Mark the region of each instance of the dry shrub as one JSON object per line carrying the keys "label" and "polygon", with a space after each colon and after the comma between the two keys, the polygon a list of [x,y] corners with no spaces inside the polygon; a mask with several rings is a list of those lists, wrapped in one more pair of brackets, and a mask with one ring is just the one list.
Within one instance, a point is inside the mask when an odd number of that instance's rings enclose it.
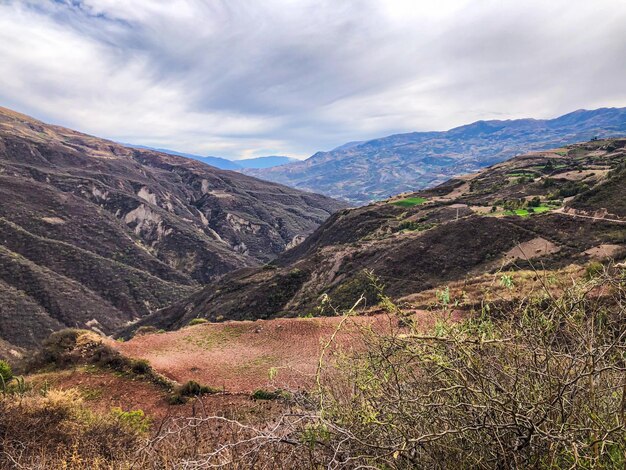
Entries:
{"label": "dry shrub", "polygon": [[559,286],[560,296],[552,297],[552,285],[539,278],[539,289],[513,306],[510,302],[496,311],[487,305],[470,320],[455,323],[445,319],[451,299],[445,298],[442,318],[430,332],[423,332],[408,326],[384,335],[365,329],[363,335],[368,345],[366,352],[352,356],[337,367],[328,367],[321,377],[317,412],[299,435],[315,449],[316,462],[332,468],[372,467],[381,468],[623,468],[626,463],[625,395],[626,391],[626,289],[621,272],[603,272],[591,279],[577,281],[565,288]]}
{"label": "dry shrub", "polygon": [[79,392],[75,390],[50,390],[48,391],[31,391],[24,395],[8,395],[0,398],[0,448],[2,452],[0,459],[0,468],[120,468],[133,457],[133,452],[142,440],[141,434],[112,415],[96,415],[84,407]]}
{"label": "dry shrub", "polygon": [[172,390],[174,385],[171,381],[154,371],[148,361],[140,359],[133,359],[125,356],[107,344],[102,337],[95,333],[87,330],[73,329],[65,329],[53,333],[43,342],[41,350],[31,359],[26,369],[32,371],[48,367],[67,368],[82,365],[92,365],[133,376],[140,376],[168,390]]}

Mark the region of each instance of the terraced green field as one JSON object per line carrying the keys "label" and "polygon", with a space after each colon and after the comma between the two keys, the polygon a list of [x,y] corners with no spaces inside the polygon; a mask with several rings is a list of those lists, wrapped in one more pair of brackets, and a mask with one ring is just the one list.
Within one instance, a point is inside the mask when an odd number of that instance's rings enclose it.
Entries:
{"label": "terraced green field", "polygon": [[540,214],[554,209],[554,207],[543,205],[536,207],[531,211],[527,209],[519,209],[511,211],[504,211],[504,215],[510,216],[515,215],[525,217],[536,214]]}
{"label": "terraced green field", "polygon": [[411,207],[425,203],[427,200],[426,198],[418,197],[411,197],[392,202],[391,204],[396,205],[402,207]]}

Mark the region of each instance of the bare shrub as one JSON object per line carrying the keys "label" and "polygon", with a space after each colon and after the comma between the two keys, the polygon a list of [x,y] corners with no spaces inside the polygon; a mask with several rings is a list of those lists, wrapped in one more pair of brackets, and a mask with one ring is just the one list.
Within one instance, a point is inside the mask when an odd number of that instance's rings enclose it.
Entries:
{"label": "bare shrub", "polygon": [[541,279],[539,291],[513,305],[497,308],[484,305],[483,311],[463,322],[452,322],[445,319],[446,305],[442,306],[443,315],[431,332],[419,331],[409,325],[384,334],[362,330],[368,348],[337,366],[326,369],[320,382],[318,415],[300,434],[318,450],[320,462],[332,468],[368,466],[390,468],[620,468],[626,464],[625,394],[626,390],[626,313],[624,280],[619,273],[602,272],[592,279],[575,282],[556,297],[552,296],[550,286]]}

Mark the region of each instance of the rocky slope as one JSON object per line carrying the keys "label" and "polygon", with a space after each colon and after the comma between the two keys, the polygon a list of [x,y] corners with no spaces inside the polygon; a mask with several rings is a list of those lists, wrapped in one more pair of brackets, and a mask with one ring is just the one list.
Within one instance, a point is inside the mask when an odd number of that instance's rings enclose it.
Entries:
{"label": "rocky slope", "polygon": [[32,347],[53,330],[67,326],[90,327],[109,333],[128,321],[149,313],[191,293],[200,285],[238,268],[266,263],[312,231],[342,204],[328,198],[261,181],[235,172],[222,171],[192,160],[148,150],[133,149],[57,126],[52,126],[0,107],[0,337],[18,346]]}
{"label": "rocky slope", "polygon": [[385,284],[387,293],[396,299],[501,269],[528,269],[534,266],[549,269],[559,269],[572,263],[582,265],[592,260],[610,257],[618,260],[626,256],[626,214],[622,189],[626,186],[626,139],[596,141],[520,156],[475,174],[453,179],[433,189],[404,195],[356,209],[343,210],[333,215],[302,244],[286,252],[269,265],[236,271],[184,300],[145,318],[141,323],[172,329],[182,327],[195,317],[203,317],[213,321],[251,319],[324,314],[323,300],[327,293],[337,307],[348,307],[362,293],[371,305],[377,297],[365,272],[370,269]]}
{"label": "rocky slope", "polygon": [[248,170],[247,173],[268,180],[346,200],[356,205],[382,199],[398,193],[429,187],[442,183],[452,176],[469,173],[528,151],[553,148],[562,145],[588,140],[595,136],[604,137],[626,135],[626,108],[604,108],[591,111],[581,110],[550,120],[525,119],[502,121],[481,121],[444,132],[418,132],[394,135],[365,142],[353,142],[328,152],[319,152],[304,161],[262,170]]}

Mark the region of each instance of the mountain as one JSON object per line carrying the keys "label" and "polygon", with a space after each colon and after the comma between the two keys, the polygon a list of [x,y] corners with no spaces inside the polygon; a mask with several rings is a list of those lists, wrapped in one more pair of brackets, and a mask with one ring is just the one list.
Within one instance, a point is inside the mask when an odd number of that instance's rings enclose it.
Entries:
{"label": "mountain", "polygon": [[108,333],[128,322],[187,296],[201,285],[238,268],[267,263],[287,248],[296,244],[343,204],[329,198],[262,181],[236,172],[223,171],[186,158],[149,150],[132,148],[60,127],[50,125],[0,107],[0,338],[18,346],[33,347],[52,331],[68,326],[94,329]]}
{"label": "mountain", "polygon": [[591,260],[609,257],[619,260],[626,256],[626,205],[622,194],[626,184],[626,139],[601,140],[523,155],[493,166],[478,173],[452,179],[436,187],[358,208],[341,210],[333,215],[302,243],[284,253],[268,266],[238,270],[226,275],[216,283],[167,308],[142,319],[139,324],[174,329],[184,326],[193,318],[202,317],[212,321],[261,319],[324,314],[327,294],[335,306],[348,309],[359,295],[364,294],[370,306],[376,303],[377,295],[367,274],[371,270],[385,286],[387,293],[400,303],[408,296],[418,297],[421,292],[458,282],[461,289],[470,289],[474,278],[502,270],[532,270],[534,266],[549,270],[558,270],[570,265],[585,265]]}
{"label": "mountain", "polygon": [[229,170],[259,169],[263,169],[295,162],[300,161],[291,157],[281,156],[267,156],[237,160],[233,161],[225,158],[213,156],[202,156],[194,154],[179,152],[174,150],[162,148],[156,148],[147,146],[130,144],[124,144],[122,145],[140,149],[152,150],[171,155],[175,155],[197,160],[220,169]]}
{"label": "mountain", "polygon": [[533,150],[542,150],[599,137],[619,136],[626,134],[626,108],[604,108],[591,111],[581,110],[551,120],[540,120],[532,119],[480,121],[443,132],[417,132],[393,135],[364,142],[351,142],[328,152],[318,152],[307,160],[269,169],[249,170],[248,174],[268,180],[346,200],[356,205],[382,199],[394,194],[435,186],[453,176],[472,172],[522,153]]}
{"label": "mountain", "polygon": [[186,155],[188,157],[202,162],[206,164],[220,169],[227,170],[231,170],[236,171],[241,170],[241,166],[235,162],[221,157],[209,156],[204,157],[200,156]]}
{"label": "mountain", "polygon": [[217,168],[225,170],[240,170],[242,167],[234,162],[225,158],[212,156],[202,156],[194,154],[186,153],[164,148],[158,148],[133,144],[125,144],[122,145],[139,149],[151,150],[171,155],[179,156],[199,161]]}
{"label": "mountain", "polygon": [[234,163],[238,164],[241,168],[246,169],[265,169],[296,162],[300,160],[289,157],[283,156],[262,156],[264,157],[259,157],[247,159],[237,160]]}

